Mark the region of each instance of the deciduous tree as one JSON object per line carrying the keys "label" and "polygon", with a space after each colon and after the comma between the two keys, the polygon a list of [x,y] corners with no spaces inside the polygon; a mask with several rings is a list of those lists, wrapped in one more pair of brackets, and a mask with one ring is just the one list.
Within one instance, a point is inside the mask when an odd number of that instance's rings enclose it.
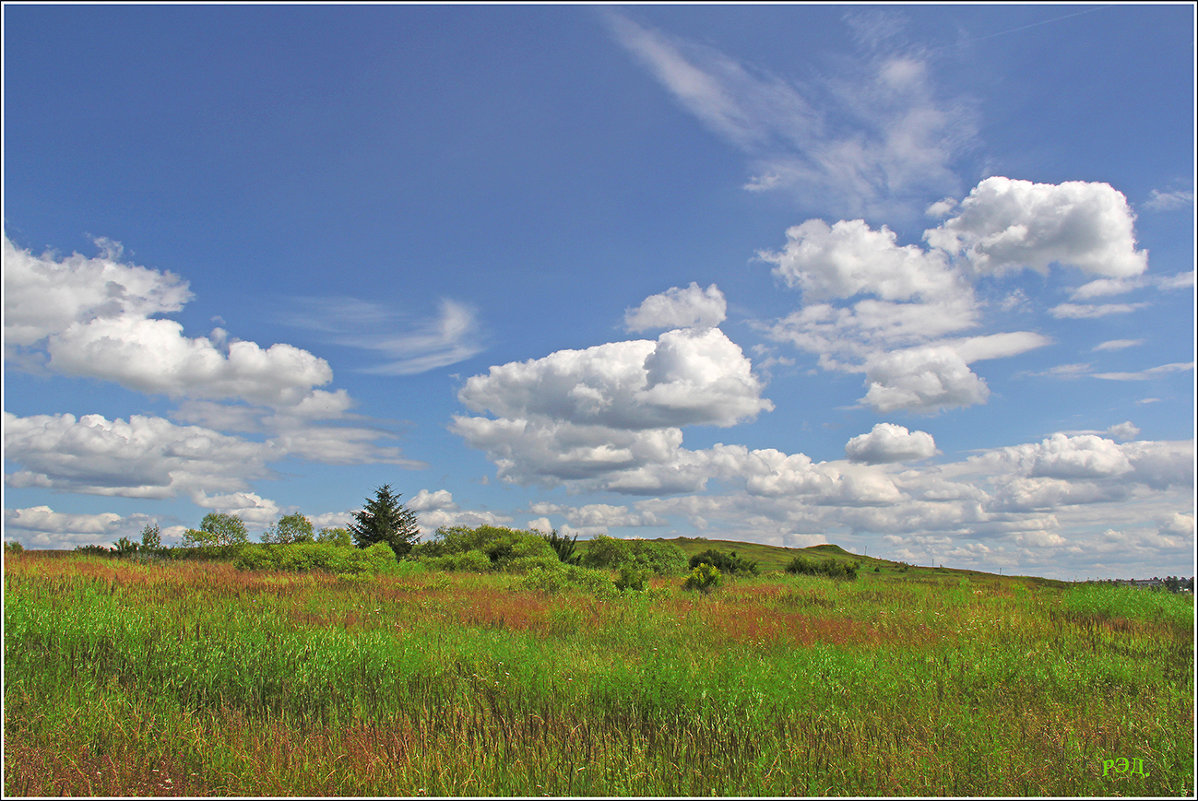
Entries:
{"label": "deciduous tree", "polygon": [[142,549],[148,551],[153,551],[161,548],[161,533],[157,523],[150,523],[143,527],[141,534],[142,539],[141,544]]}
{"label": "deciduous tree", "polygon": [[261,539],[266,543],[288,544],[302,542],[311,542],[315,540],[315,531],[312,523],[302,515],[297,513],[284,516],[264,532]]}
{"label": "deciduous tree", "polygon": [[189,529],[183,536],[183,545],[187,547],[226,546],[248,543],[248,536],[246,528],[240,518],[235,515],[224,513],[210,513],[204,517],[198,530]]}
{"label": "deciduous tree", "polygon": [[351,534],[347,528],[339,527],[327,527],[321,529],[316,536],[316,541],[320,543],[325,543],[332,544],[339,547],[353,547],[353,542]]}

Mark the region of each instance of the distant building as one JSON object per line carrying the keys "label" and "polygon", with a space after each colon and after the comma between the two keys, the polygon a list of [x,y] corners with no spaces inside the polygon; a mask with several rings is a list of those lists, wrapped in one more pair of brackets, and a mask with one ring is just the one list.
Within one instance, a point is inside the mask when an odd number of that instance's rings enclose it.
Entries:
{"label": "distant building", "polygon": [[1118,585],[1140,588],[1164,588],[1176,592],[1193,593],[1193,578],[1185,579],[1170,577],[1164,579],[1154,577],[1150,579],[1116,579],[1112,582]]}

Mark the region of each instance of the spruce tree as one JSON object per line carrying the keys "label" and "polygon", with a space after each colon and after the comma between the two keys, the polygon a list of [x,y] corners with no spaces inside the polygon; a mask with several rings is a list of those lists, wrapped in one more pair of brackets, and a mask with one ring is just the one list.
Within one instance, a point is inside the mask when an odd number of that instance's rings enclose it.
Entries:
{"label": "spruce tree", "polygon": [[358,548],[366,548],[378,542],[386,542],[395,553],[397,558],[403,558],[420,538],[416,515],[399,502],[400,494],[392,493],[389,483],[377,489],[374,499],[367,499],[364,509],[353,514],[355,521],[348,527]]}

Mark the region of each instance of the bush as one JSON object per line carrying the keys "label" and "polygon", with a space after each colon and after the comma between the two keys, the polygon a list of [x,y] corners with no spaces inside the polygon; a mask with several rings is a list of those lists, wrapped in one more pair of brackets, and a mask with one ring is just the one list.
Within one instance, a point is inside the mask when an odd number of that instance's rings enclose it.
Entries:
{"label": "bush", "polygon": [[645,540],[626,540],[600,535],[589,541],[587,548],[580,561],[582,566],[598,569],[617,570],[624,565],[645,570],[658,575],[678,574],[687,568],[685,552],[674,543]]}
{"label": "bush", "polygon": [[178,548],[163,549],[157,554],[174,560],[210,560],[214,561],[227,560],[235,560],[248,550],[258,547],[248,543],[226,545],[202,545],[189,547],[185,545]]}
{"label": "bush", "polygon": [[121,537],[112,547],[112,552],[118,556],[130,556],[136,553],[139,549],[139,544],[130,540],[126,537]]}
{"label": "bush", "polygon": [[624,541],[603,535],[593,537],[587,544],[587,548],[580,558],[580,565],[595,569],[614,569],[626,558],[627,552]]}
{"label": "bush", "polygon": [[[390,544],[381,542],[364,549],[345,550],[332,545],[333,550],[338,554],[344,554],[346,569],[337,570],[333,572],[346,573],[388,573],[397,572],[398,562],[395,557],[395,553]],[[298,546],[313,548],[322,546],[313,544]]]}
{"label": "bush", "polygon": [[394,572],[398,564],[393,551],[387,543],[381,542],[364,549],[352,549],[340,547],[330,543],[301,542],[288,545],[250,545],[244,547],[233,563],[237,568],[247,570],[278,570],[302,572],[316,570],[339,574],[382,573]]}
{"label": "bush", "polygon": [[258,547],[250,547],[243,550],[234,561],[234,566],[243,570],[263,570],[278,569],[278,562],[273,558],[269,549]]}
{"label": "bush", "polygon": [[646,588],[649,571],[644,569],[639,569],[627,564],[620,566],[619,576],[613,582],[615,588],[623,592],[628,590],[639,591],[644,591]]}
{"label": "bush", "polygon": [[25,549],[21,543],[16,541],[12,541],[4,543],[4,552],[11,554],[22,553]]}
{"label": "bush", "polygon": [[699,563],[690,573],[685,580],[683,585],[686,590],[695,590],[707,593],[720,583],[721,577],[719,569],[707,563]]}
{"label": "bush", "polygon": [[536,569],[559,569],[563,564],[555,557],[539,555],[532,556],[515,557],[506,562],[503,567],[503,573],[525,574]]}
{"label": "bush", "polygon": [[848,562],[832,559],[826,559],[818,561],[799,555],[794,558],[785,568],[786,573],[801,575],[820,575],[838,579],[855,580],[860,566],[856,561]]}
{"label": "bush", "polygon": [[687,564],[692,569],[702,563],[709,564],[728,574],[745,573],[757,576],[758,568],[756,561],[750,561],[739,556],[733,551],[727,554],[713,549],[709,549],[701,553],[691,556]]}
{"label": "bush", "polygon": [[430,566],[453,570],[526,572],[539,565],[557,566],[560,562],[557,553],[547,540],[538,533],[491,526],[481,526],[474,529],[459,527],[438,529],[432,540],[415,546],[411,555]]}
{"label": "bush", "polygon": [[430,557],[422,557],[419,561],[428,567],[442,570],[476,572],[489,572],[493,570],[494,566],[490,559],[481,550],[471,550],[463,553],[456,553]]}
{"label": "bush", "polygon": [[633,563],[637,566],[657,575],[675,575],[685,572],[687,568],[686,554],[680,547],[673,543],[644,540],[628,540],[629,548]]}
{"label": "bush", "polygon": [[611,580],[602,572],[593,570],[570,564],[559,564],[554,567],[538,567],[531,570],[521,579],[517,586],[522,589],[551,594],[572,590],[582,591],[600,597],[608,597],[615,594],[615,588]]}

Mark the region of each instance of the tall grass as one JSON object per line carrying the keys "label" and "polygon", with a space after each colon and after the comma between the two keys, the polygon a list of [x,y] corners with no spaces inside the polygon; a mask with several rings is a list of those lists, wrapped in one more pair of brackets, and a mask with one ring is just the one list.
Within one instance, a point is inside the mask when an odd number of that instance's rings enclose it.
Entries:
{"label": "tall grass", "polygon": [[[991,579],[865,580],[848,583],[804,575],[730,580],[708,596],[682,592],[678,578],[654,578],[647,593],[591,593],[554,586],[552,593],[520,576],[422,572],[396,576],[339,577],[323,573],[247,572],[219,563],[134,564],[87,556],[56,560],[30,552],[5,558],[5,793],[9,795],[966,795],[1182,795],[1193,789],[1193,608],[1191,598],[1105,586],[1060,590]],[[1104,759],[1141,758],[1148,775],[1102,775]]]}

